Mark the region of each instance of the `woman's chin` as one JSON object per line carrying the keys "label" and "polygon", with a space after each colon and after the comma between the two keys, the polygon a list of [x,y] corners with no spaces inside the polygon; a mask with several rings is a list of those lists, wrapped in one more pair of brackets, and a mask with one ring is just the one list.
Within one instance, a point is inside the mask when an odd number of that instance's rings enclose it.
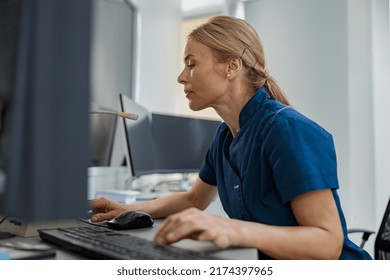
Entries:
{"label": "woman's chin", "polygon": [[198,105],[200,104],[196,104],[193,102],[189,101],[189,108],[193,111],[199,111],[205,109],[205,107],[203,106]]}

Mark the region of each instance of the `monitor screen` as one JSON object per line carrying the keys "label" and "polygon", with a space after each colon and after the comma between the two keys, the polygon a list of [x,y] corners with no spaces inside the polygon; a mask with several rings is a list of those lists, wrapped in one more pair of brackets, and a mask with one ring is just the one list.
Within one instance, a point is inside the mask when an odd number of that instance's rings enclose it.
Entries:
{"label": "monitor screen", "polygon": [[174,115],[155,113],[151,113],[128,97],[120,94],[121,110],[135,113],[141,115],[138,121],[123,120],[126,139],[127,156],[129,160],[132,175],[136,177],[144,175],[162,173],[197,173],[203,161],[217,129],[221,122],[217,120],[203,119]]}
{"label": "monitor screen", "polygon": [[214,137],[216,131],[221,122],[214,120],[196,118],[174,115],[152,113],[151,124],[152,135],[156,148],[155,173],[193,173],[198,172],[201,165],[206,155],[208,149]]}

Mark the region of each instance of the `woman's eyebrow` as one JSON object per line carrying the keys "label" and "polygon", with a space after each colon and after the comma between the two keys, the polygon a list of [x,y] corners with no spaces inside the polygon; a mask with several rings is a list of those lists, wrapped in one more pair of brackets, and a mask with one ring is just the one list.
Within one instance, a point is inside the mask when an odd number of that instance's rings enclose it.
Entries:
{"label": "woman's eyebrow", "polygon": [[186,55],[184,59],[184,63],[186,63],[192,56],[193,58],[193,54],[190,54]]}

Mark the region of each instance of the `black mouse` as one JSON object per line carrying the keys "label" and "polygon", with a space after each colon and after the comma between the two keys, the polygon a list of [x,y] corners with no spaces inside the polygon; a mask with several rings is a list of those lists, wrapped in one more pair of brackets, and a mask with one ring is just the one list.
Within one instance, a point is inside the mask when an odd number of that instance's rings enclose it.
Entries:
{"label": "black mouse", "polygon": [[107,222],[107,226],[112,229],[117,230],[135,229],[140,228],[151,227],[154,223],[152,217],[148,214],[144,212],[138,211],[130,211],[121,214],[113,220]]}

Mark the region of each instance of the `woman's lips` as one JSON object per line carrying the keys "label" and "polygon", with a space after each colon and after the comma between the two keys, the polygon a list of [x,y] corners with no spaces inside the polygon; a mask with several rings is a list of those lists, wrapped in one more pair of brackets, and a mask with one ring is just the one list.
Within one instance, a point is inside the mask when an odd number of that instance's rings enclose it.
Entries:
{"label": "woman's lips", "polygon": [[187,99],[192,93],[192,91],[185,90],[184,92],[185,92]]}

